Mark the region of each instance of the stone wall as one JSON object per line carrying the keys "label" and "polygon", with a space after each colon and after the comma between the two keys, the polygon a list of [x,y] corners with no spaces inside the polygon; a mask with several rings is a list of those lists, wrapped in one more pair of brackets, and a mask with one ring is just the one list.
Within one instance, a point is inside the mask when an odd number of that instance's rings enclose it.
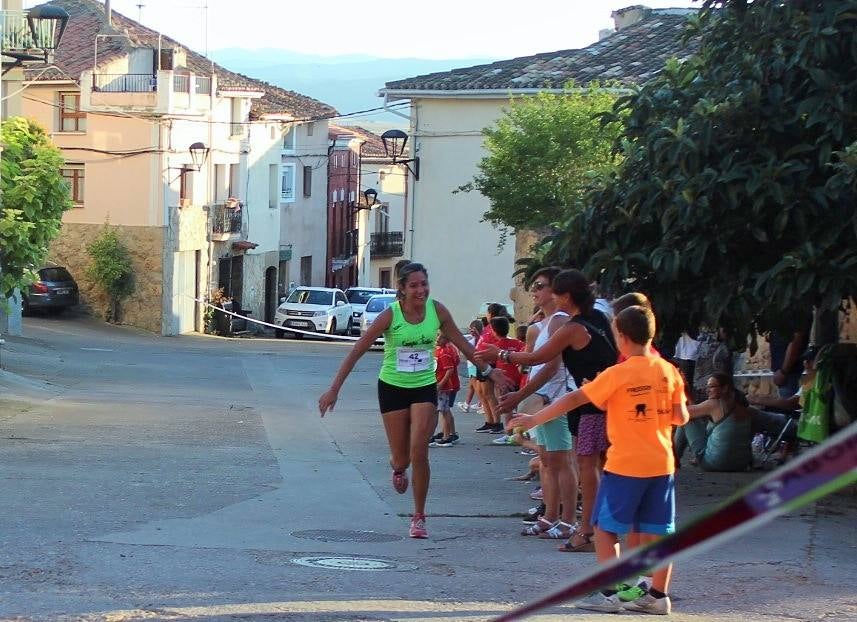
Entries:
{"label": "stone wall", "polygon": [[[164,231],[163,227],[139,227],[115,226],[120,238],[128,248],[132,261],[136,289],[121,305],[121,324],[130,325],[156,333],[161,333],[163,289],[163,263]],[[100,233],[105,225],[64,223],[59,236],[51,244],[48,257],[49,261],[67,267],[79,285],[82,305],[93,314],[103,318],[109,305],[108,298],[87,278],[86,269],[92,263],[86,248]]]}

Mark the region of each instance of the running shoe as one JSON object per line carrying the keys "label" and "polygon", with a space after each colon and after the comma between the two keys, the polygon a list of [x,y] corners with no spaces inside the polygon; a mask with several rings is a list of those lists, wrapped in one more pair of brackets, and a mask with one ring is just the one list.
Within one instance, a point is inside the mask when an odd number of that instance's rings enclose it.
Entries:
{"label": "running shoe", "polygon": [[480,433],[489,433],[493,428],[493,424],[487,423],[487,422],[480,427],[476,429],[475,428],[475,432]]}
{"label": "running shoe", "polygon": [[425,514],[414,514],[410,523],[409,534],[411,538],[424,539],[428,537],[428,536],[425,524]]}
{"label": "running shoe", "polygon": [[594,611],[613,613],[621,612],[623,608],[622,604],[615,594],[609,596],[597,590],[574,603],[577,608]]}
{"label": "running shoe", "polygon": [[443,432],[439,432],[437,433],[431,437],[430,442],[431,443],[433,443],[440,440],[444,437]]}
{"label": "running shoe", "polygon": [[541,487],[539,487],[530,493],[530,498],[534,500],[539,500],[539,501],[543,500],[543,491]]}
{"label": "running shoe", "polygon": [[503,435],[491,441],[492,444],[497,445],[515,445],[514,437],[507,435]]}
{"label": "running shoe", "polygon": [[644,580],[640,580],[636,585],[622,584],[616,588],[618,589],[617,595],[620,601],[624,603],[632,602],[637,600],[648,594],[648,583]]}
{"label": "running shoe", "polygon": [[505,434],[505,426],[501,423],[496,423],[498,424],[493,424],[489,430],[489,433],[494,434]]}
{"label": "running shoe", "polygon": [[522,448],[518,453],[523,456],[528,456],[530,457],[538,455],[538,452],[532,449],[526,448]]}
{"label": "running shoe", "polygon": [[467,413],[471,412],[471,406],[465,402],[462,401],[457,404],[457,408],[462,412]]}
{"label": "running shoe", "polygon": [[408,479],[407,475],[405,471],[396,471],[394,470],[392,474],[392,483],[394,490],[400,494],[404,494],[408,487]]}
{"label": "running shoe", "polygon": [[438,447],[450,447],[457,443],[459,439],[458,435],[454,433],[448,437],[438,440],[431,444],[431,446]]}
{"label": "running shoe", "polygon": [[649,593],[632,602],[624,603],[624,609],[631,611],[656,615],[669,615],[671,612],[671,601],[668,595],[658,599]]}

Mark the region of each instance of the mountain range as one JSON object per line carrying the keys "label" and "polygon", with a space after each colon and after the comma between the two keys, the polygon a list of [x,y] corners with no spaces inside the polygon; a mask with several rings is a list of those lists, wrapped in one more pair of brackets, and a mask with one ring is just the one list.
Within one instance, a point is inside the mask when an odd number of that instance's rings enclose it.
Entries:
{"label": "mountain range", "polygon": [[[365,55],[322,56],[305,54],[285,49],[263,49],[225,48],[211,52],[212,59],[226,68],[320,100],[333,106],[342,114],[377,108],[383,105],[383,100],[376,95],[386,82],[420,75],[493,62],[496,59],[472,58],[442,60],[411,58],[382,58]],[[408,122],[401,117],[381,111],[342,119],[342,124],[365,124],[373,126],[406,127]]]}

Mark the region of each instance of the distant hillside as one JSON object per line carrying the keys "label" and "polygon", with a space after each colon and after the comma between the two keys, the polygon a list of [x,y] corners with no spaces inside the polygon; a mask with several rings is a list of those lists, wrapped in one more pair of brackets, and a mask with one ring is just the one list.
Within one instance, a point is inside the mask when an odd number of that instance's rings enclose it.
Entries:
{"label": "distant hillside", "polygon": [[[437,60],[406,58],[387,59],[358,55],[324,57],[304,54],[287,50],[270,49],[252,50],[229,48],[212,52],[211,56],[218,63],[227,68],[315,98],[334,106],[341,114],[378,107],[384,103],[376,94],[386,82],[419,75],[492,62],[492,59],[475,58],[448,60]],[[387,113],[374,113],[352,119],[352,123],[371,121],[399,126],[407,124],[403,118]]]}

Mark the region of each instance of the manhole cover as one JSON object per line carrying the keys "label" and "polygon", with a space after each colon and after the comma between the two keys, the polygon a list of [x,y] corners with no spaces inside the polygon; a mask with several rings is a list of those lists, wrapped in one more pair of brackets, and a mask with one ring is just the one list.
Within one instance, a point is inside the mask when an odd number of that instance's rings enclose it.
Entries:
{"label": "manhole cover", "polygon": [[297,538],[315,540],[323,542],[391,542],[401,540],[400,536],[369,531],[341,530],[305,530],[293,532],[291,535]]}
{"label": "manhole cover", "polygon": [[309,567],[339,570],[376,571],[392,570],[400,568],[397,564],[392,562],[376,559],[348,557],[315,556],[291,559],[292,563]]}

